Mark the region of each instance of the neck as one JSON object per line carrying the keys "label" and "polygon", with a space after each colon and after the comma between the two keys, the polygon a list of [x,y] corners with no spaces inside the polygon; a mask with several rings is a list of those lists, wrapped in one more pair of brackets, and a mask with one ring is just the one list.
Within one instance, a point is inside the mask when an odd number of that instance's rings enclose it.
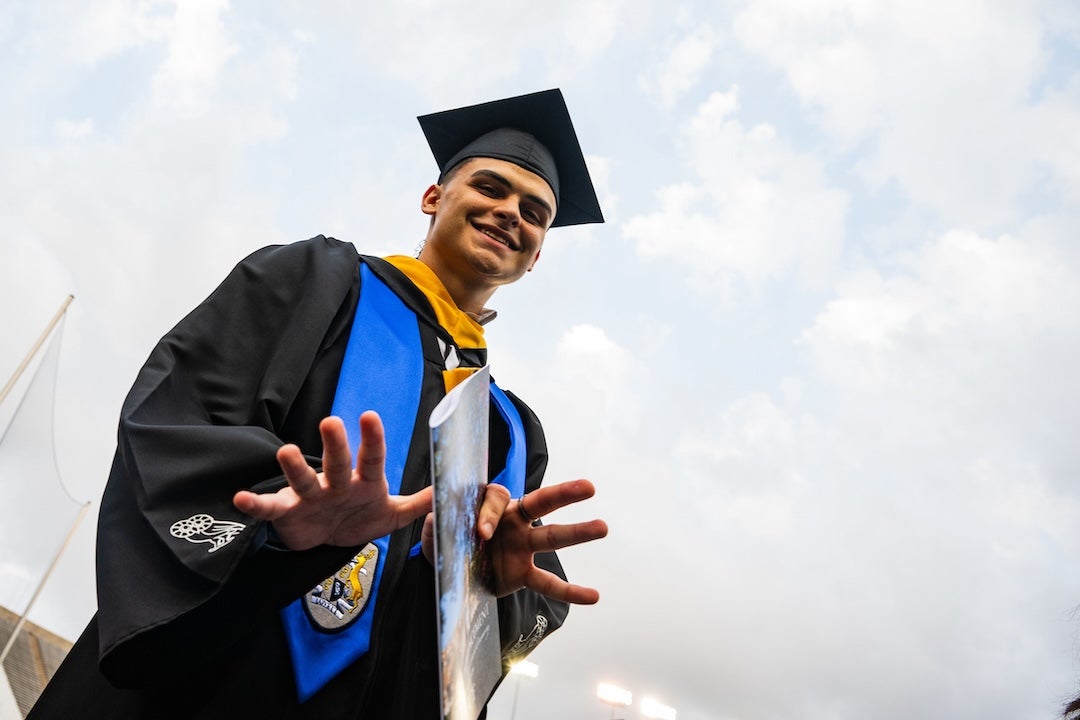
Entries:
{"label": "neck", "polygon": [[498,285],[479,285],[462,281],[460,274],[447,267],[435,253],[429,252],[426,245],[417,258],[430,268],[443,284],[452,299],[460,310],[477,315],[481,313],[496,290]]}

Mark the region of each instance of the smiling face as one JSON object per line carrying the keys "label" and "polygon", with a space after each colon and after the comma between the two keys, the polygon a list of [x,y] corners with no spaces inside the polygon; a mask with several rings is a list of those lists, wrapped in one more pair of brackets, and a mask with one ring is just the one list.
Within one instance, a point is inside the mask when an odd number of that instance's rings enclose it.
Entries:
{"label": "smiling face", "polygon": [[462,309],[477,312],[497,287],[517,280],[536,263],[547,230],[554,217],[556,205],[553,191],[544,179],[510,162],[489,158],[472,158],[465,161],[448,175],[442,184],[429,187],[422,199],[422,211],[432,217],[427,238],[419,258],[434,270]]}

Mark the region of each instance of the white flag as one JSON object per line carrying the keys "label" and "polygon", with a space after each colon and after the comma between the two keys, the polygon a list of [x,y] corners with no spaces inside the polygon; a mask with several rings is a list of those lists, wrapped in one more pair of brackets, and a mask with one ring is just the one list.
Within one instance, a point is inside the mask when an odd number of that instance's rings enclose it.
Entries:
{"label": "white flag", "polygon": [[0,604],[20,614],[25,610],[83,505],[69,494],[60,477],[57,465],[53,429],[54,397],[63,324],[62,319],[51,334],[47,350],[21,398],[10,393],[4,401],[8,415],[12,403],[16,403],[14,413],[0,437]]}

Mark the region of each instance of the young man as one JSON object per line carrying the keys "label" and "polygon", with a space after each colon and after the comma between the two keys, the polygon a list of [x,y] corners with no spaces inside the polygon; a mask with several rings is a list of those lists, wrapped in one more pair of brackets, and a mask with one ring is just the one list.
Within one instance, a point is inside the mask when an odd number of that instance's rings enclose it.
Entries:
{"label": "young man", "polygon": [[[31,713],[30,718],[424,718],[438,715],[438,662],[435,624],[428,414],[449,389],[486,361],[482,324],[494,315],[485,305],[498,287],[519,279],[537,261],[548,227],[603,220],[560,92],[548,91],[419,118],[442,172],[420,201],[431,222],[420,258],[358,256],[352,246],[326,237],[260,250],[241,262],[216,291],[162,339],[143,368],[122,409],[117,452],[100,511],[98,546],[98,612]],[[596,603],[597,591],[568,583],[553,550],[606,535],[603,521],[543,527],[537,518],[592,495],[592,484],[581,480],[539,488],[547,458],[542,429],[528,406],[492,385],[489,483],[477,524],[493,565],[504,664],[523,656],[564,620],[569,603]]]}

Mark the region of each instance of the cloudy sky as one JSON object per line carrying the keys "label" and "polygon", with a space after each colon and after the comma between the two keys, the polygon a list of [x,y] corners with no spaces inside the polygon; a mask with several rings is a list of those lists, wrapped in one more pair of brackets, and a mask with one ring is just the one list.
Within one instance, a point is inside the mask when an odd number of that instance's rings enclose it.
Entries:
{"label": "cloudy sky", "polygon": [[[602,590],[601,604],[572,611],[568,625],[533,654],[541,676],[518,687],[517,719],[607,717],[594,689],[605,680],[676,707],[681,720],[1050,718],[1080,685],[1080,379],[1080,8],[1071,0],[733,0],[725,2],[411,0],[397,3],[106,0],[55,3],[23,0],[0,6],[0,333],[0,378],[6,379],[68,292],[75,294],[58,360],[57,465],[72,495],[94,504],[31,617],[73,639],[95,609],[92,569],[96,509],[115,442],[115,421],[123,396],[155,341],[214,287],[237,260],[258,247],[327,233],[374,254],[413,252],[426,228],[418,200],[436,172],[414,117],[426,112],[552,87],[563,88],[600,193],[607,224],[552,231],[535,272],[493,298],[501,316],[489,331],[494,376],[528,400],[546,422],[553,457],[548,480],[591,477],[600,496],[562,518],[603,516],[612,527],[609,540],[562,553],[570,575]],[[75,505],[49,495],[35,475],[34,490],[7,490],[5,528],[31,518],[32,529],[4,534],[0,595],[8,605],[26,596],[22,556],[58,544]],[[492,718],[510,717],[514,682],[494,698]]]}

